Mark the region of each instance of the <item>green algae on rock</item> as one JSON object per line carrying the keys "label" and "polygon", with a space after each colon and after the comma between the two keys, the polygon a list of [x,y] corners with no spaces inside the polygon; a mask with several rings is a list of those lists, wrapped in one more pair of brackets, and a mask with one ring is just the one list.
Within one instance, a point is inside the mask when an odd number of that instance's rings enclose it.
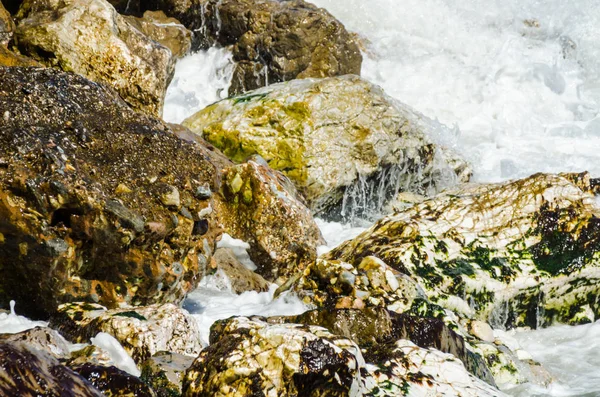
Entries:
{"label": "green algae on rock", "polygon": [[[18,300],[24,314],[33,317],[48,317],[61,303],[77,301],[96,302],[108,307],[181,301],[197,284],[213,250],[215,240],[221,233],[213,214],[205,210],[211,206],[211,199],[195,197],[199,187],[217,190],[218,172],[211,159],[213,154],[201,145],[184,142],[173,135],[164,123],[132,111],[114,92],[79,76],[50,69],[0,67],[0,233],[0,306],[7,307],[11,299]],[[180,196],[180,208],[165,206],[158,198],[166,185],[176,188]]]}
{"label": "green algae on rock", "polygon": [[200,333],[196,321],[190,316],[188,312],[172,304],[156,305],[131,309],[119,309],[107,310],[101,305],[85,303],[71,303],[62,305],[58,308],[58,312],[51,318],[50,326],[56,329],[71,341],[78,343],[85,343],[100,332],[108,333],[120,342],[123,347],[137,363],[141,363],[159,351],[168,351],[193,356],[197,355],[201,349]]}
{"label": "green algae on rock", "polygon": [[16,35],[20,50],[43,64],[82,75],[94,81],[114,87],[125,101],[135,109],[157,116],[161,116],[166,90],[174,72],[174,58],[170,50],[148,37],[133,26],[123,17],[105,0],[71,0],[61,1],[43,0],[37,1],[27,0],[22,5],[17,16],[18,21]]}
{"label": "green algae on rock", "polygon": [[[349,75],[335,78],[298,80],[277,84],[218,102],[189,117],[183,124],[223,151],[226,156],[237,162],[243,161],[250,155],[257,154],[266,160],[271,168],[281,171],[293,181],[316,213],[322,212],[341,201],[345,191],[371,183],[374,195],[394,197],[401,189],[427,194],[470,178],[469,166],[449,150],[435,144],[430,136],[438,127],[430,120],[388,97],[380,88],[356,76]],[[378,201],[370,199],[355,203],[356,207],[367,206],[369,202]]]}
{"label": "green algae on rock", "polygon": [[246,241],[250,244],[249,255],[257,266],[257,272],[268,280],[275,280],[281,277],[285,280],[297,271],[316,258],[318,246],[325,243],[309,210],[303,203],[294,187],[286,177],[264,165],[259,163],[258,159],[227,168],[223,173],[223,181],[221,185],[221,193],[214,201],[216,213],[225,231],[233,237]]}
{"label": "green algae on rock", "polygon": [[431,301],[455,312],[461,317],[489,321],[494,327],[546,326],[556,322],[575,324],[594,321],[600,313],[598,290],[600,255],[600,212],[593,195],[594,186],[587,173],[554,175],[538,174],[524,179],[498,184],[463,186],[384,218],[359,236],[327,254],[327,258],[342,260],[358,266],[365,257],[375,256],[396,270],[409,275],[421,285]]}

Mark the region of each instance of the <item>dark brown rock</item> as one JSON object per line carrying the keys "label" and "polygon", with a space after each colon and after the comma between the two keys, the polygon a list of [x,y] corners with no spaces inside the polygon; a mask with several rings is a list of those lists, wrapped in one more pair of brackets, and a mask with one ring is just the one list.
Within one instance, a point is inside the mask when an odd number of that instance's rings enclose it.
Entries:
{"label": "dark brown rock", "polygon": [[65,366],[61,365],[58,360],[44,352],[30,349],[21,343],[0,342],[0,396],[33,396],[56,397],[66,396],[79,397],[101,397],[104,395],[88,381]]}
{"label": "dark brown rock", "polygon": [[13,334],[0,334],[0,342],[15,342],[25,344],[27,347],[43,351],[58,359],[64,359],[70,356],[68,343],[58,332],[50,328],[44,327],[36,327],[25,331]]}
{"label": "dark brown rock", "polygon": [[169,352],[160,352],[155,355],[143,363],[141,367],[141,379],[153,388],[158,397],[176,397],[181,396],[183,379],[186,371],[194,362],[194,358]]}
{"label": "dark brown rock", "polygon": [[[197,144],[188,143],[175,137],[163,122],[135,113],[110,90],[79,76],[50,69],[0,68],[0,245],[0,307],[7,307],[10,299],[18,300],[24,315],[46,318],[61,303],[77,301],[97,302],[112,309],[120,305],[147,305],[155,303],[178,302],[196,286],[213,250],[215,238],[221,233],[210,211],[211,198],[197,198],[198,188],[216,190],[218,175],[207,151]],[[167,207],[158,199],[163,185],[178,188],[181,208]]]}
{"label": "dark brown rock", "polygon": [[147,36],[153,40],[170,49],[172,53],[176,58],[180,58],[187,54],[190,50],[191,46],[192,33],[187,29],[175,18],[168,17],[161,11],[146,11],[141,18],[132,16],[124,17],[128,22]]}
{"label": "dark brown rock", "polygon": [[113,366],[107,367],[87,363],[73,368],[80,375],[91,383],[107,397],[124,397],[128,396],[135,397],[155,397],[156,395],[152,389],[138,378],[125,372]]}

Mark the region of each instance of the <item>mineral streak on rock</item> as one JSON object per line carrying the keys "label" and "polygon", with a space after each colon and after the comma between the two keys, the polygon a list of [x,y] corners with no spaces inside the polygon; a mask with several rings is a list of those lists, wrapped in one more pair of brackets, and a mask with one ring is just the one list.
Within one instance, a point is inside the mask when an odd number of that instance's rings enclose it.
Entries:
{"label": "mineral streak on rock", "polygon": [[[221,234],[212,213],[204,210],[211,206],[211,199],[198,199],[195,193],[200,186],[218,190],[218,173],[212,161],[213,153],[200,145],[182,141],[173,135],[165,124],[132,111],[114,92],[82,77],[50,69],[0,68],[0,152],[0,288],[0,306],[7,307],[10,298],[17,300],[26,316],[44,317],[54,312],[60,303],[79,301],[96,302],[108,307],[182,301],[187,292],[195,288],[213,250],[215,238]],[[165,184],[176,188],[180,196],[180,208],[165,205],[159,200]],[[122,184],[126,185],[130,192],[117,188]],[[195,223],[203,223],[204,228],[195,228]]]}
{"label": "mineral streak on rock", "polygon": [[[337,204],[341,206],[341,213],[348,212],[351,205],[375,212],[380,211],[387,198],[395,197],[402,189],[428,194],[468,179],[471,174],[468,165],[449,150],[435,144],[429,136],[438,126],[406,106],[395,102],[378,87],[356,76],[343,76],[334,78],[296,80],[267,87],[215,103],[185,120],[183,124],[213,144],[235,162],[242,162],[251,155],[258,154],[274,169],[282,172],[293,181],[314,212],[322,213]],[[355,201],[341,204],[345,191],[356,192],[356,198],[349,194],[346,201]]]}
{"label": "mineral streak on rock", "polygon": [[594,321],[600,313],[598,290],[600,251],[600,211],[593,196],[594,188],[587,173],[553,175],[539,174],[520,180],[497,184],[461,187],[415,205],[411,208],[386,217],[359,236],[327,254],[327,258],[346,261],[358,266],[365,257],[375,256],[398,271],[411,276],[424,288],[429,300],[454,311],[461,317],[489,321],[494,327],[546,326],[556,322],[575,324]]}

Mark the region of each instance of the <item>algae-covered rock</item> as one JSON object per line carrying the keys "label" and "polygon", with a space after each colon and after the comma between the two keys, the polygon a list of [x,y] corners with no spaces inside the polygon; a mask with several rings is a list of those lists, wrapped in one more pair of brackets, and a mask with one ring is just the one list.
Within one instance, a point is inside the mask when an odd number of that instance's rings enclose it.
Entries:
{"label": "algae-covered rock", "polygon": [[30,348],[23,343],[7,342],[0,342],[0,396],[37,396],[58,397],[66,395],[76,397],[101,397],[104,395],[88,381],[62,364],[48,353]]}
{"label": "algae-covered rock", "polygon": [[[198,144],[184,142],[173,135],[163,122],[135,113],[111,91],[82,77],[50,69],[0,68],[0,236],[0,307],[7,307],[11,299],[18,301],[24,314],[32,317],[49,316],[61,303],[77,301],[96,302],[108,307],[181,301],[188,292],[195,288],[212,253],[215,239],[221,232],[212,213],[206,210],[211,206],[211,197],[197,195],[198,189],[217,190],[217,171],[207,150]],[[168,187],[177,188],[181,207],[165,206],[159,198]]]}
{"label": "algae-covered rock", "polygon": [[0,47],[7,47],[13,36],[15,28],[14,22],[9,12],[3,6],[2,2],[0,2]]}
{"label": "algae-covered rock", "polygon": [[26,0],[19,10],[16,34],[19,46],[23,52],[48,66],[58,67],[63,70],[80,74],[94,81],[106,84],[115,88],[123,99],[135,109],[157,116],[161,116],[166,90],[174,72],[174,58],[170,50],[148,37],[133,26],[123,17],[105,0]]}
{"label": "algae-covered rock", "polygon": [[177,19],[168,17],[161,11],[146,11],[141,18],[131,16],[125,17],[128,22],[151,39],[170,49],[172,53],[176,58],[180,58],[184,56],[190,51],[192,35],[190,31],[183,26]]}
{"label": "algae-covered rock", "polygon": [[152,389],[138,378],[128,373],[113,366],[107,367],[87,363],[73,368],[74,371],[91,383],[107,397],[155,397],[156,395]]}
{"label": "algae-covered rock", "polygon": [[335,336],[322,328],[292,324],[278,324],[270,325],[262,319],[234,318],[217,322],[211,330],[211,345],[203,350],[190,369],[186,372],[183,389],[183,396],[226,396],[271,395],[346,396],[357,392],[360,385],[362,360],[358,346],[346,338]]}
{"label": "algae-covered rock", "polygon": [[280,277],[286,278],[309,262],[315,259],[317,254],[317,246],[324,244],[324,240],[309,210],[302,202],[291,182],[285,177],[266,166],[252,160],[245,163],[228,168],[224,172],[220,198],[215,199],[215,207],[219,220],[227,233],[236,238],[246,241],[250,244],[249,255],[257,266],[257,272],[268,280],[274,280]]}
{"label": "algae-covered rock", "polygon": [[29,66],[40,67],[44,66],[38,62],[30,58],[14,52],[0,45],[0,67],[12,67],[16,66],[25,67]]}
{"label": "algae-covered rock", "polygon": [[498,184],[466,186],[450,191],[385,218],[353,240],[346,242],[325,256],[357,265],[366,257],[375,256],[396,270],[409,275],[421,285],[431,301],[454,311],[461,317],[489,321],[493,327],[546,326],[558,321],[573,324],[594,321],[600,313],[598,287],[600,256],[600,212],[593,194],[595,183],[585,174],[537,174],[524,179]]}
{"label": "algae-covered rock", "polygon": [[378,87],[356,76],[343,76],[334,78],[297,80],[274,85],[215,103],[185,120],[183,124],[223,151],[225,155],[237,162],[243,161],[250,155],[258,154],[267,161],[271,168],[281,171],[293,181],[315,212],[319,213],[344,200],[338,212],[349,215],[351,210],[360,215],[381,210],[386,198],[395,197],[401,189],[427,194],[469,178],[470,172],[466,163],[433,141],[431,136],[440,132],[449,133],[439,125],[390,98]]}
{"label": "algae-covered rock", "polygon": [[108,310],[100,305],[83,303],[62,304],[57,312],[51,319],[50,325],[72,341],[78,343],[84,343],[100,332],[105,332],[116,338],[136,362],[140,363],[160,351],[167,351],[194,356],[201,351],[201,343],[199,330],[196,322],[187,311],[172,304],[154,305],[129,309],[118,309]]}
{"label": "algae-covered rock", "polygon": [[191,357],[169,352],[160,352],[155,355],[143,363],[141,367],[141,379],[153,388],[158,397],[174,397],[181,396],[182,392],[182,384],[186,370],[192,365],[195,359]]}

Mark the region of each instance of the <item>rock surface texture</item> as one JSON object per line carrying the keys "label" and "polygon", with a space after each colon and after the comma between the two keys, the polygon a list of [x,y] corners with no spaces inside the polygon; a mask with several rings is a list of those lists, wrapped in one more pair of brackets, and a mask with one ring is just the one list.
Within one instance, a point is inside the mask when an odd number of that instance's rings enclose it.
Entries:
{"label": "rock surface texture", "polygon": [[199,331],[196,321],[190,316],[188,312],[172,304],[156,305],[131,309],[121,309],[107,310],[98,304],[66,304],[61,306],[58,312],[51,320],[51,325],[72,341],[78,343],[88,343],[90,338],[101,332],[107,333],[116,338],[136,362],[141,363],[159,351],[166,351],[194,356],[200,352],[201,346]]}
{"label": "rock surface texture", "polygon": [[147,305],[155,303],[178,302],[195,287],[212,253],[215,239],[221,233],[212,214],[204,210],[211,205],[210,195],[198,195],[198,189],[217,190],[217,172],[210,159],[212,154],[198,145],[182,141],[173,135],[164,123],[135,113],[111,91],[82,77],[50,69],[0,68],[0,235],[0,306],[7,307],[10,299],[17,300],[25,315],[44,317],[55,311],[60,303],[79,301],[95,302],[111,308],[121,305]]}
{"label": "rock surface texture", "polygon": [[317,255],[317,246],[324,244],[324,240],[309,210],[303,203],[291,182],[281,174],[258,162],[250,160],[246,163],[231,167],[224,171],[221,193],[222,200],[215,199],[216,210],[220,221],[227,233],[236,238],[246,241],[250,244],[249,255],[258,267],[257,272],[268,280],[274,280],[280,277],[287,278],[307,263],[314,260]]}
{"label": "rock surface texture", "polygon": [[523,179],[500,184],[467,186],[450,191],[382,219],[364,233],[329,253],[327,257],[345,261],[357,266],[368,256],[374,256],[399,272],[410,276],[422,286],[431,301],[455,312],[461,317],[488,321],[496,328],[526,326],[534,328],[559,322],[573,324],[592,322],[600,315],[598,280],[600,276],[600,210],[593,195],[597,185],[587,173],[553,175],[539,174]]}
{"label": "rock surface texture", "polygon": [[179,21],[174,18],[168,17],[161,11],[146,11],[141,18],[131,16],[125,17],[128,22],[151,39],[170,49],[172,53],[176,58],[180,58],[184,56],[190,51],[192,35],[190,31],[183,26]]}
{"label": "rock surface texture", "polygon": [[4,7],[0,1],[0,47],[7,47],[9,43],[12,39],[15,29],[15,25],[13,20],[10,14]]}
{"label": "rock surface texture", "polygon": [[170,50],[139,31],[123,17],[105,0],[67,0],[63,1],[49,0],[27,0],[21,7],[17,16],[18,20],[16,35],[21,51],[46,65],[82,75],[94,81],[114,87],[122,98],[135,109],[157,116],[162,114],[165,93],[174,72],[174,58]]}
{"label": "rock surface texture", "polygon": [[[450,151],[435,143],[431,137],[441,126],[388,97],[380,88],[352,75],[334,78],[297,80],[274,85],[215,103],[187,119],[183,124],[213,144],[234,161],[239,162],[256,153],[265,159],[271,168],[281,171],[293,181],[308,201],[310,207],[317,213],[341,202],[346,193],[345,205],[363,213],[370,209],[375,212],[381,209],[385,197],[395,197],[400,190],[411,190],[420,193],[431,193],[460,181],[468,180],[470,173],[468,165]],[[373,199],[373,194],[379,197],[378,201]]]}

